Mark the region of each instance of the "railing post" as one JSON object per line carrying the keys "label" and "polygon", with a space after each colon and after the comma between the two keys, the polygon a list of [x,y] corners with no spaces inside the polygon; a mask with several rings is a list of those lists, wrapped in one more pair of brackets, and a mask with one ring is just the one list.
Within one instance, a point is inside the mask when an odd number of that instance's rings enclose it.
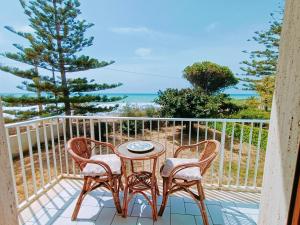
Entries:
{"label": "railing post", "polygon": [[[94,127],[94,123],[93,119],[90,119],[90,136],[92,140],[95,140],[95,134]],[[95,145],[96,144],[92,143],[92,155],[93,155],[97,154],[95,152]]]}
{"label": "railing post", "polygon": [[221,143],[220,150],[220,155],[219,166],[218,179],[219,177],[218,182],[218,186],[221,187],[222,187],[223,177],[224,158],[224,149],[225,145],[226,129],[226,122],[223,122],[222,125]]}
{"label": "railing post", "polygon": [[0,98],[0,178],[1,176],[0,189],[0,225],[7,225],[5,224],[17,225],[18,223],[17,209],[16,205],[15,192],[14,192],[12,175],[11,166],[9,160],[9,155],[5,129],[2,108],[2,102]]}
{"label": "railing post", "polygon": [[93,119],[90,119],[90,135],[91,139],[93,139],[94,141],[95,137],[94,127],[94,123]]}

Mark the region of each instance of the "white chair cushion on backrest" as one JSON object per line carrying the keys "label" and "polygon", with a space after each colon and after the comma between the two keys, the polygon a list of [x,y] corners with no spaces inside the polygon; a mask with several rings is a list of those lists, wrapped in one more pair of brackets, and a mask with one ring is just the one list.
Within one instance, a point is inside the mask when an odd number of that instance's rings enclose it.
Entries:
{"label": "white chair cushion on backrest", "polygon": [[[200,161],[197,159],[176,158],[167,158],[164,164],[163,168],[161,172],[161,176],[164,177],[169,177],[171,172],[176,166],[189,163],[195,163]],[[188,181],[195,180],[199,180],[202,178],[199,167],[191,167],[189,168],[183,169],[176,173],[174,177],[176,178],[188,180]]]}
{"label": "white chair cushion on backrest", "polygon": [[[121,163],[120,159],[117,155],[113,154],[109,154],[105,155],[95,155],[90,158],[90,159],[98,161],[102,161],[107,164],[110,168],[113,174],[121,174]],[[97,164],[89,163],[83,168],[82,174],[85,176],[100,176],[105,174],[106,172],[103,167]]]}

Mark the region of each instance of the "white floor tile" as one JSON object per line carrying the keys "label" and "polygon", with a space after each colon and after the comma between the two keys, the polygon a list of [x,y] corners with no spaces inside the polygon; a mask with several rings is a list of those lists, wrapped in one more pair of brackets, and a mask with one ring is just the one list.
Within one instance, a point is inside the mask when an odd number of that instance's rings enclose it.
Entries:
{"label": "white floor tile", "polygon": [[97,225],[110,225],[112,222],[116,213],[116,210],[113,208],[103,208],[100,213],[95,223]]}
{"label": "white floor tile", "polygon": [[247,215],[242,215],[244,214],[235,213],[237,214],[228,214],[226,215],[228,222],[228,224],[233,225],[256,225],[256,222],[258,221],[255,221]]}
{"label": "white floor tile", "polygon": [[[99,199],[100,206],[107,207],[115,207],[115,204],[112,196],[108,196],[104,195]],[[124,201],[122,199],[122,198],[120,198],[120,202]]]}
{"label": "white floor tile", "polygon": [[76,225],[95,225],[96,224],[95,221],[78,221]]}
{"label": "white floor tile", "polygon": [[151,218],[152,216],[152,207],[150,205],[142,204],[134,204],[133,209],[131,215],[131,216],[138,217],[146,217]]}
{"label": "white floor tile", "polygon": [[77,224],[77,221],[72,221],[70,220],[72,219],[68,218],[59,217],[53,221],[52,225],[73,225]]}
{"label": "white floor tile", "polygon": [[225,224],[227,220],[226,214],[227,215],[223,210],[223,208],[219,205],[207,205],[207,210],[211,218],[212,218],[212,222],[215,224]]}
{"label": "white floor tile", "polygon": [[152,219],[150,218],[139,218],[137,222],[137,225],[153,225],[154,223]]}
{"label": "white floor tile", "polygon": [[183,199],[179,197],[178,197],[173,196],[169,197],[171,209],[171,213],[184,214],[185,214],[185,210],[184,201]]}
{"label": "white floor tile", "polygon": [[137,223],[137,219],[139,218],[135,217],[129,217],[123,218],[122,216],[118,215],[117,214],[114,218],[114,219],[111,225],[135,225]]}
{"label": "white floor tile", "polygon": [[87,206],[81,206],[80,210],[78,214],[78,220],[87,220],[87,219],[89,220],[96,221],[96,218],[97,220],[99,213],[100,215],[101,207]]}
{"label": "white floor tile", "polygon": [[185,207],[186,211],[185,212],[186,214],[190,214],[195,216],[199,216],[201,215],[200,210],[197,204],[193,203],[185,203]]}
{"label": "white floor tile", "polygon": [[73,198],[71,198],[67,199],[67,200],[60,196],[57,196],[55,197],[48,202],[44,207],[46,208],[59,209],[65,209],[70,203],[71,202],[75,199]]}
{"label": "white floor tile", "polygon": [[36,221],[36,224],[40,224],[41,225],[46,224],[44,225],[49,224],[50,224],[54,222],[60,215],[62,212],[62,210],[50,209],[48,209],[42,216],[38,218],[38,221]]}
{"label": "white floor tile", "polygon": [[171,224],[174,225],[196,225],[195,217],[191,215],[174,214],[171,214]]}
{"label": "white floor tile", "polygon": [[[203,221],[202,216],[195,216],[196,222],[197,225],[204,225]],[[210,216],[208,215],[209,224],[212,225],[214,225]]]}
{"label": "white floor tile", "polygon": [[154,225],[170,225],[171,222],[170,207],[166,207],[162,216],[160,217],[159,215],[157,221],[155,221]]}
{"label": "white floor tile", "polygon": [[101,206],[101,199],[100,201],[101,196],[99,197],[93,196],[89,194],[84,198],[84,199],[82,203],[82,205],[89,206],[96,206],[94,207],[99,206],[97,207]]}
{"label": "white floor tile", "polygon": [[61,217],[70,218],[71,218],[73,212],[76,204],[77,199],[73,199],[75,200],[69,202],[69,205],[65,208],[63,210],[63,214],[62,212]]}

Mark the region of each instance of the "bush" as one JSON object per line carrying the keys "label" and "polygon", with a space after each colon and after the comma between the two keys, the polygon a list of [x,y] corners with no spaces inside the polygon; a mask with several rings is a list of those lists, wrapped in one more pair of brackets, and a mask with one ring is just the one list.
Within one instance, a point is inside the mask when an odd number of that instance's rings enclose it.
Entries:
{"label": "bush", "polygon": [[[134,107],[127,105],[123,108],[122,114],[121,112],[120,116],[125,117],[159,117],[159,110],[152,106],[146,107],[148,108],[143,109],[136,107]],[[137,121],[129,120],[129,125],[127,121],[123,121],[122,127],[122,131],[125,133],[127,133],[129,128],[129,133],[131,134],[135,134],[135,132],[139,133],[140,132],[141,132],[143,126],[142,123],[144,122],[140,121]],[[145,121],[144,124],[144,128],[149,128],[150,125],[148,121]],[[157,125],[157,122],[153,122],[152,125],[153,130]],[[136,130],[135,129],[135,122],[136,124]]]}
{"label": "bush", "polygon": [[231,118],[248,119],[269,119],[270,117],[270,112],[265,111],[253,108],[247,108],[245,109],[244,109],[235,114],[232,115]]}
{"label": "bush", "polygon": [[161,116],[165,117],[184,118],[221,118],[230,115],[239,111],[240,107],[231,102],[229,97],[225,94],[209,95],[201,89],[197,88],[193,89],[188,88],[179,90],[177,89],[168,89],[164,92],[160,91],[158,94],[158,98],[154,101],[161,106],[160,111]]}

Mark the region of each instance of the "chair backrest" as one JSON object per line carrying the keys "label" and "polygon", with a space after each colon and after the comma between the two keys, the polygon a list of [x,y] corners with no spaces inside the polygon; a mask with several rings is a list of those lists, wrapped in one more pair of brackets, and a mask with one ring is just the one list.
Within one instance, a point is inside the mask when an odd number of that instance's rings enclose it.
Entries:
{"label": "chair backrest", "polygon": [[200,171],[201,169],[201,175],[204,175],[207,170],[210,166],[212,162],[216,157],[217,156],[220,149],[220,142],[215,140],[207,140],[201,143],[204,143],[204,150],[201,152],[200,157],[201,166]]}
{"label": "chair backrest", "polygon": [[79,158],[75,157],[78,156],[85,159],[89,159],[91,157],[92,151],[92,141],[89,139],[82,137],[75,137],[77,138],[73,138],[68,141],[68,151],[72,156],[73,159],[78,166],[82,169],[85,167],[86,163],[82,162]]}
{"label": "chair backrest", "polygon": [[83,158],[89,159],[91,157],[92,149],[91,141],[89,139],[82,137],[77,137],[69,140],[68,145],[68,149],[70,149],[77,155]]}

